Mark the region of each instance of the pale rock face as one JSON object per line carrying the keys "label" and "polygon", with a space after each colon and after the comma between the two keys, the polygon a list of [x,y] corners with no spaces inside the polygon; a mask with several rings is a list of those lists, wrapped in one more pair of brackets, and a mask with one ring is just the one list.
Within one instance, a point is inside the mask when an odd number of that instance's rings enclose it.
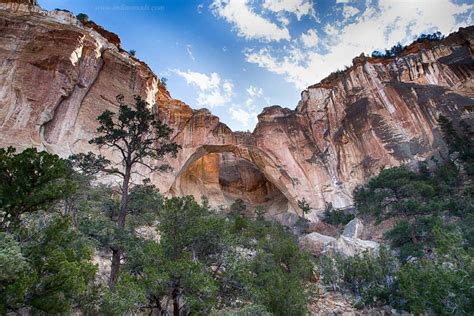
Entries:
{"label": "pale rock face", "polygon": [[355,238],[360,238],[362,234],[363,230],[363,224],[361,220],[357,218],[354,218],[345,226],[342,235],[346,237]]}
{"label": "pale rock face", "polygon": [[352,257],[366,252],[373,255],[377,255],[379,250],[379,243],[373,241],[357,239],[358,238],[352,238],[341,235],[339,238],[326,244],[323,251],[323,254],[333,255],[337,254],[348,257]]}
{"label": "pale rock face", "polygon": [[337,240],[333,237],[328,236],[315,232],[305,235],[299,239],[299,243],[300,247],[312,253],[314,256],[319,257],[325,249],[327,245],[336,241]]}
{"label": "pale rock face", "polygon": [[[436,120],[440,113],[455,119],[472,117],[474,90],[472,53],[474,49],[474,27],[462,29],[439,44],[414,44],[400,58],[380,60],[358,56],[349,70],[330,77],[302,92],[302,97],[295,111],[275,106],[266,108],[259,116],[259,121],[253,133],[233,132],[206,109],[194,110],[180,101],[173,99],[148,66],[121,49],[118,37],[91,22],[84,25],[68,12],[44,11],[31,0],[0,0],[0,147],[13,145],[20,149],[32,146],[65,156],[94,149],[87,141],[96,135],[97,116],[105,110],[117,111],[116,95],[123,94],[129,102],[135,93],[149,101],[158,117],[174,128],[173,140],[183,146],[176,159],[165,158],[174,170],[169,173],[155,173],[147,175],[163,194],[174,195],[190,193],[196,195],[210,195],[216,204],[241,195],[251,201],[260,200],[270,193],[280,196],[292,216],[278,215],[287,220],[294,219],[298,200],[305,197],[314,210],[307,218],[316,221],[327,202],[335,207],[344,207],[352,204],[352,192],[355,187],[378,173],[381,167],[389,167],[445,155],[445,149]],[[194,182],[208,182],[189,193],[189,175],[199,176]],[[208,154],[228,157],[225,164],[209,158]],[[209,168],[209,175],[195,171],[196,163]],[[116,152],[103,152],[109,159],[116,159]],[[219,179],[234,179],[225,185]],[[217,194],[214,190],[223,188],[225,192]]]}

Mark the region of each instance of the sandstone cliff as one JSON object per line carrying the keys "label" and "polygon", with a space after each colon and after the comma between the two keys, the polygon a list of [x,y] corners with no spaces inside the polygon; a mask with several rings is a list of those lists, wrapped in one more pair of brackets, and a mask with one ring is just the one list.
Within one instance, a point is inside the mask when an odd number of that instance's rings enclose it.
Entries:
{"label": "sandstone cliff", "polygon": [[357,58],[348,70],[335,74],[303,91],[301,100],[295,110],[275,106],[266,108],[259,116],[259,122],[253,133],[233,132],[206,109],[194,110],[172,97],[146,64],[121,49],[118,37],[93,23],[81,23],[71,13],[60,11],[42,11],[34,1],[0,0],[0,147],[11,145],[21,148],[33,146],[66,156],[72,153],[91,150],[88,140],[94,136],[97,116],[106,109],[116,110],[116,94],[140,95],[153,105],[158,116],[174,128],[174,139],[183,146],[176,159],[168,160],[174,172],[153,174],[149,176],[163,193],[206,195],[216,204],[226,204],[239,196],[251,204],[269,205],[278,212],[296,208],[298,198],[305,197],[315,210],[320,210],[329,202],[338,207],[351,205],[351,193],[355,186],[378,172],[381,168],[442,156],[446,150],[435,121],[440,113],[454,118],[471,117],[474,106],[473,54],[474,48],[474,27],[463,29],[440,42],[411,45],[400,57],[391,59]]}

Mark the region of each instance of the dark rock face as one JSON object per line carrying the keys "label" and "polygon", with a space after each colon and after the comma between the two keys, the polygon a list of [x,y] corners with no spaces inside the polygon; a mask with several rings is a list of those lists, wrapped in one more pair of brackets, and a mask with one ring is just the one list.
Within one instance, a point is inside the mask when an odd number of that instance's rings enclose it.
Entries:
{"label": "dark rock face", "polygon": [[[174,129],[174,139],[183,146],[176,159],[169,159],[174,172],[164,174],[158,173],[148,175],[163,193],[206,195],[218,205],[223,199],[227,203],[237,196],[243,196],[251,203],[259,203],[267,197],[277,196],[286,202],[290,211],[297,208],[297,200],[305,197],[315,210],[320,210],[330,201],[336,208],[352,204],[351,192],[358,185],[379,172],[380,168],[409,163],[445,154],[445,149],[436,120],[440,113],[454,119],[472,118],[474,106],[474,64],[472,56],[474,49],[474,27],[461,29],[439,43],[417,43],[407,48],[400,57],[389,59],[358,57],[347,71],[332,75],[302,92],[301,100],[295,110],[274,106],[266,108],[259,116],[258,125],[252,133],[233,132],[206,109],[194,110],[180,101],[173,99],[147,65],[122,50],[117,36],[95,25],[80,22],[71,13],[60,11],[45,12],[33,1],[0,0],[0,146],[12,145],[21,148],[33,146],[66,156],[72,153],[91,150],[88,140],[94,136],[97,125],[96,117],[106,109],[117,110],[116,95],[140,95],[155,106],[156,114]],[[320,211],[316,211],[308,217],[314,219]],[[108,152],[109,158],[114,159],[115,153]]]}

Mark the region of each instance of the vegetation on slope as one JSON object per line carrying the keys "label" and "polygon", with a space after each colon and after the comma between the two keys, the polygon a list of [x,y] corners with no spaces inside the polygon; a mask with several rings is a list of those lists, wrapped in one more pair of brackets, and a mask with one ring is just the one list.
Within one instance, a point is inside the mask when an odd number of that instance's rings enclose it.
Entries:
{"label": "vegetation on slope", "polygon": [[[200,205],[191,196],[165,199],[147,179],[141,184],[133,184],[130,176],[139,164],[148,168],[157,168],[147,164],[147,157],[159,159],[168,153],[174,154],[180,147],[168,140],[171,131],[168,126],[156,120],[141,99],[137,97],[134,105],[125,104],[122,98],[118,116],[106,110],[99,118],[99,136],[90,143],[117,149],[123,159],[118,165],[91,153],[77,155],[66,161],[55,155],[30,149],[17,154],[12,148],[0,150],[0,313],[27,311],[34,313],[69,313],[74,310],[89,313],[123,314],[144,312],[166,315],[210,314],[225,310],[245,309],[263,315],[304,315],[309,294],[308,282],[313,270],[313,263],[309,255],[299,249],[294,235],[278,224],[264,220],[260,210],[256,219],[244,218],[241,203],[237,202],[228,215],[215,212],[205,200]],[[98,274],[92,259],[94,253],[112,257],[111,274]],[[120,189],[95,183],[97,176],[102,174],[118,175],[123,181]],[[143,231],[151,231],[148,237]]]}
{"label": "vegetation on slope", "polygon": [[[256,218],[248,218],[245,203],[237,199],[227,214],[213,210],[205,198],[200,205],[191,197],[164,198],[148,180],[134,185],[130,176],[138,165],[155,170],[157,166],[147,164],[147,158],[159,159],[168,154],[175,154],[179,147],[168,138],[172,129],[155,119],[143,100],[137,98],[132,106],[120,99],[119,115],[106,111],[99,118],[99,136],[90,143],[117,149],[122,158],[117,165],[92,153],[77,155],[66,161],[55,155],[30,149],[18,153],[12,148],[0,150],[0,313],[21,312],[56,314],[73,312],[114,314],[143,313],[186,315],[192,314],[239,315],[306,315],[309,297],[314,296],[312,281],[316,261],[298,247],[296,237],[279,223],[264,221],[263,209],[255,209]],[[457,129],[446,117],[438,119],[453,160],[433,161],[433,168],[422,162],[416,172],[404,167],[387,169],[353,192],[359,216],[379,221],[395,217],[399,222],[385,234],[386,246],[375,256],[366,253],[350,258],[335,255],[321,257],[318,263],[322,282],[330,289],[356,296],[356,307],[388,305],[417,314],[468,314],[474,309],[473,248],[474,207],[472,175],[474,170],[474,147],[471,126],[462,121]],[[325,222],[336,225],[349,221],[353,216],[328,209]],[[120,189],[97,183],[97,175],[117,175],[123,180]],[[111,272],[103,274],[93,262],[104,255],[112,260]],[[299,204],[304,215],[309,207],[303,199]],[[163,171],[167,165],[157,165]]]}
{"label": "vegetation on slope", "polygon": [[392,250],[382,249],[376,258],[366,254],[350,258],[337,257],[333,258],[323,257],[321,263],[323,281],[330,288],[350,293],[356,296],[359,306],[373,306],[386,304],[418,314],[466,315],[474,310],[474,263],[473,259],[474,223],[474,187],[472,181],[474,162],[474,146],[472,132],[466,121],[461,121],[459,131],[455,129],[450,121],[444,117],[440,117],[439,122],[450,150],[451,157],[458,157],[453,161],[438,163],[434,170],[429,170],[424,162],[420,164],[418,172],[414,172],[405,167],[386,169],[354,192],[354,197],[360,216],[379,221],[393,217],[398,219],[396,225],[386,233],[385,238]]}

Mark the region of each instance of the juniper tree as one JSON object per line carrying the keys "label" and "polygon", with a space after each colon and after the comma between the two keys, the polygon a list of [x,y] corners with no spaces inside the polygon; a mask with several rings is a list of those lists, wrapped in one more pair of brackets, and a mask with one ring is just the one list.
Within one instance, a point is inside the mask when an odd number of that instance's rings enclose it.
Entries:
{"label": "juniper tree", "polygon": [[55,155],[45,152],[39,152],[33,148],[29,148],[19,153],[13,148],[0,149],[0,315],[15,313],[27,308],[31,314],[69,314],[72,308],[79,304],[78,300],[88,291],[88,286],[95,276],[95,266],[90,262],[92,251],[88,241],[71,227],[69,216],[59,212],[61,203],[73,194],[76,186],[71,177],[71,171],[64,160]]}
{"label": "juniper tree", "polygon": [[[135,105],[125,103],[123,95],[118,95],[117,99],[119,106],[118,114],[108,110],[104,111],[98,118],[99,126],[97,130],[98,136],[90,140],[89,143],[95,145],[100,149],[111,150],[118,153],[119,163],[113,164],[103,156],[91,153],[74,155],[71,159],[75,166],[87,172],[94,173],[98,172],[118,176],[121,180],[121,200],[116,220],[116,224],[119,229],[124,229],[129,208],[129,194],[132,176],[138,166],[142,166],[151,172],[158,171],[165,171],[171,168],[166,164],[151,165],[150,160],[159,161],[169,154],[175,157],[181,147],[170,139],[173,130],[166,124],[160,121],[150,109],[145,101],[139,96],[134,97]],[[112,289],[117,282],[123,250],[120,245],[111,245],[112,261],[109,285]]]}
{"label": "juniper tree", "polygon": [[12,146],[5,149],[0,148],[0,231],[10,232],[15,229],[20,225],[21,219],[24,215],[33,213],[39,211],[49,210],[59,200],[72,194],[75,188],[69,173],[66,163],[56,155],[50,154],[46,152],[39,152],[33,148],[29,148],[18,154]]}
{"label": "juniper tree", "polygon": [[300,209],[301,210],[303,219],[304,219],[306,214],[309,214],[311,210],[311,208],[309,204],[305,198],[304,197],[300,200],[298,200],[298,206]]}

